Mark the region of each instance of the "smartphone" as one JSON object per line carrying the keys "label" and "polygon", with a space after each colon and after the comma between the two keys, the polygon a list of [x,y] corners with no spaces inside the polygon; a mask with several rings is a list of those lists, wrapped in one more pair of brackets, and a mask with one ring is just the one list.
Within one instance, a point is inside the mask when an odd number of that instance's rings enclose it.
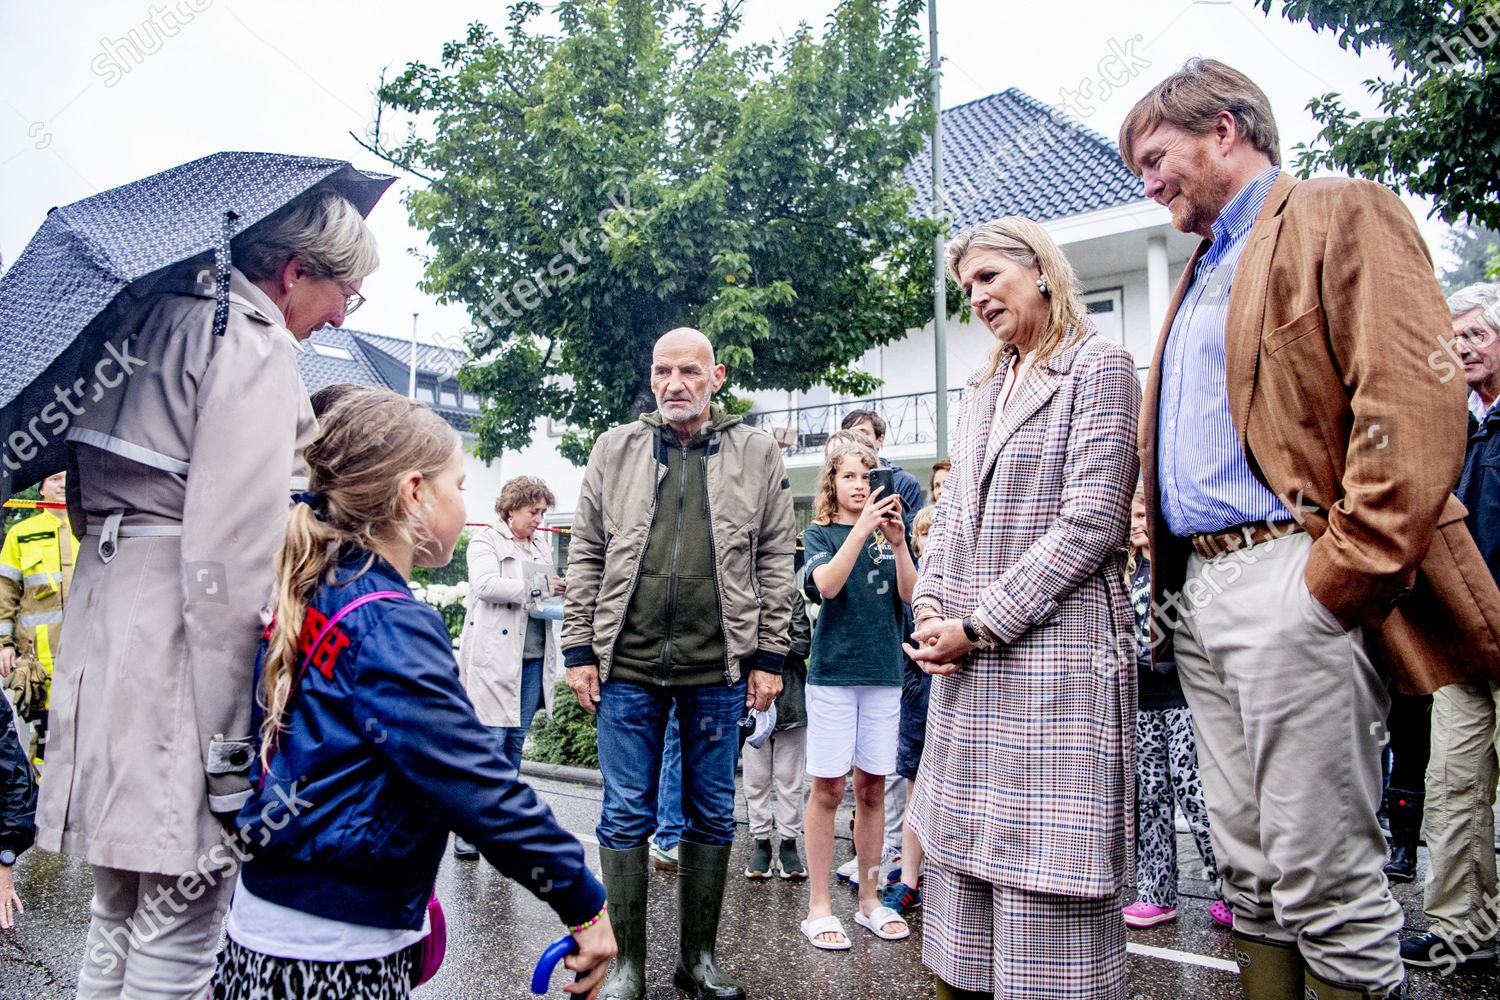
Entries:
{"label": "smartphone", "polygon": [[875,500],[882,500],[896,494],[894,471],[884,467],[879,467],[871,470],[868,474],[868,478],[872,494],[878,489],[883,490]]}

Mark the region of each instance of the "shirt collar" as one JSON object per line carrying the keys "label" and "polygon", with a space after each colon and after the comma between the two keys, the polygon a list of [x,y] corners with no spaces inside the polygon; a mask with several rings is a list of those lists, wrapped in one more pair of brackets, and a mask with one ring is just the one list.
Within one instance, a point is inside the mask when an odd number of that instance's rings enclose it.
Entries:
{"label": "shirt collar", "polygon": [[1477,392],[1470,390],[1468,399],[1469,411],[1477,422],[1483,424],[1494,403],[1486,405]]}
{"label": "shirt collar", "polygon": [[1211,227],[1214,243],[1218,244],[1227,239],[1233,239],[1243,234],[1255,220],[1264,206],[1270,191],[1280,172],[1280,167],[1273,165],[1256,176],[1227,203]]}
{"label": "shirt collar", "polygon": [[238,295],[259,311],[290,339],[295,349],[299,352],[305,351],[306,345],[287,329],[285,316],[266,293],[251,281],[237,268],[231,267],[230,282],[231,294]]}

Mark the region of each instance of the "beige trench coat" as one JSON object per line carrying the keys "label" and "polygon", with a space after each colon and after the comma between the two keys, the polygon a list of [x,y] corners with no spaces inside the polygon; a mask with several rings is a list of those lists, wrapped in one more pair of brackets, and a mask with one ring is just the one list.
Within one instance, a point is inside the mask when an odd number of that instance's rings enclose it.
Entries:
{"label": "beige trench coat", "polygon": [[[535,532],[525,544],[515,538],[506,522],[474,534],[467,549],[471,605],[467,612],[461,637],[459,657],[460,678],[485,726],[516,727],[520,725],[520,690],[523,652],[529,609],[534,606],[531,583],[523,578],[526,563],[554,564],[550,547]],[[550,714],[558,675],[557,641],[551,621],[546,621],[542,684],[544,710]]]}
{"label": "beige trench coat", "polygon": [[[274,560],[284,538],[290,487],[306,488],[299,455],[317,428],[296,364],[297,345],[271,300],[234,271],[229,325],[221,337],[212,336],[213,290],[188,276],[142,301],[111,338],[135,369],[126,379],[99,372],[100,399],[89,398],[70,427],[69,514],[81,544],[55,668],[46,769],[38,813],[38,845],[108,867],[170,875],[191,871],[224,834],[213,813],[233,814],[248,796],[254,663],[274,583]],[[115,538],[108,531],[115,511],[122,511]]]}

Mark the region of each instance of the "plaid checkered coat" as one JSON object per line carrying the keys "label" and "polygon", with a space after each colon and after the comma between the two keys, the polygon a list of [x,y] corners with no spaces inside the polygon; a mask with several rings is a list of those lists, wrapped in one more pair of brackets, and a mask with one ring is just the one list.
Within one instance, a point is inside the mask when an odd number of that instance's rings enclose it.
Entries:
{"label": "plaid checkered coat", "polygon": [[1127,876],[1133,853],[1135,678],[1133,621],[1123,572],[1129,510],[1139,470],[1134,444],[1141,392],[1130,354],[1091,328],[1023,377],[997,430],[1000,442],[987,465],[986,453],[1005,368],[981,387],[978,372],[967,382],[949,476],[924,557],[913,604],[936,604],[947,618],[975,613],[1004,641],[997,651],[971,654],[958,673],[933,679],[924,752],[910,815],[933,863],[983,880],[1033,892],[1090,897],[1113,895]]}

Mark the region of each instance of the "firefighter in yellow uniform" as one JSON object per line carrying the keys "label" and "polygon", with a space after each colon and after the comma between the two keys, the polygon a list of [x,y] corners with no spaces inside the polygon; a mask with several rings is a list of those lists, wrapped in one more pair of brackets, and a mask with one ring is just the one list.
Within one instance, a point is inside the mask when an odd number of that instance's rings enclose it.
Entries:
{"label": "firefighter in yellow uniform", "polygon": [[[0,676],[13,694],[20,716],[33,724],[32,756],[39,766],[43,757],[54,650],[78,544],[68,525],[65,509],[43,509],[13,525],[0,548]],[[43,501],[65,503],[65,473],[57,473],[44,480],[40,488]]]}

